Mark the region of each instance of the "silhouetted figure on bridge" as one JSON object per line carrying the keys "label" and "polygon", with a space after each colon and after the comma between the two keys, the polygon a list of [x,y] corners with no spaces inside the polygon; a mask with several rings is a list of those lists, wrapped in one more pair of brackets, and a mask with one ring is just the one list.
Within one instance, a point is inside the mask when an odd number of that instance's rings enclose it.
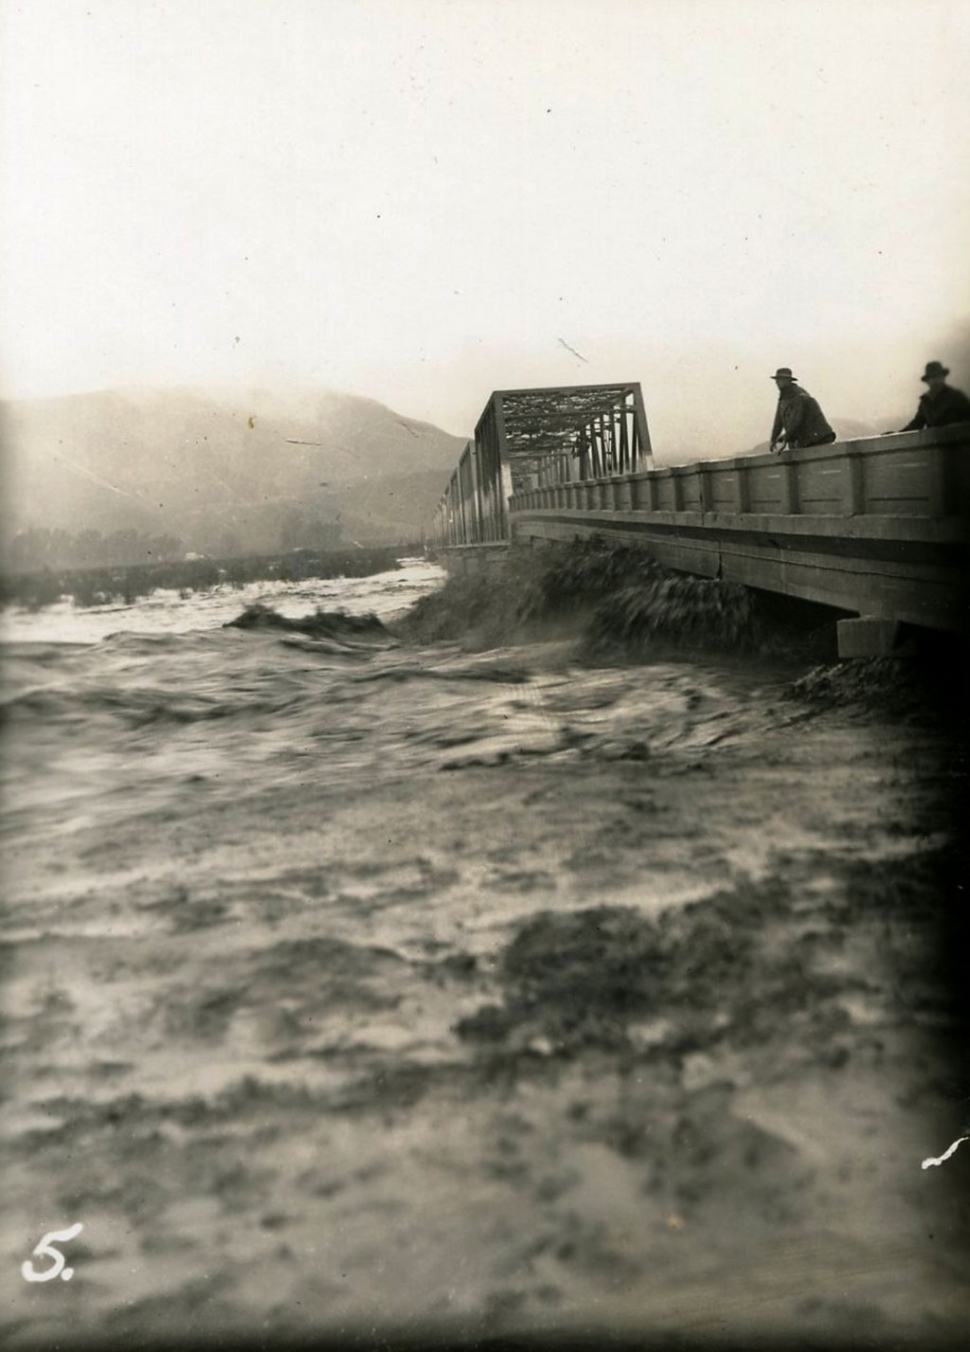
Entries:
{"label": "silhouetted figure on bridge", "polygon": [[921,378],[927,385],[927,390],[920,398],[916,416],[900,431],[906,431],[943,426],[970,420],[970,399],[961,391],[945,383],[950,370],[938,361],[929,361]]}
{"label": "silhouetted figure on bridge", "polygon": [[827,421],[817,401],[797,384],[790,368],[778,368],[773,378],[778,389],[779,399],[770,439],[770,452],[774,454],[786,449],[826,444],[836,441],[836,434]]}

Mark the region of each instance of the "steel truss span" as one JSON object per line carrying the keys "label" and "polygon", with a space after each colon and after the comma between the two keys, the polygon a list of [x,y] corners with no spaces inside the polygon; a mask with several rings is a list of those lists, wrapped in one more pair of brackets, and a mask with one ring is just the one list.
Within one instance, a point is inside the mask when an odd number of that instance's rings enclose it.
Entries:
{"label": "steel truss span", "polygon": [[534,488],[585,481],[649,469],[653,462],[642,392],[638,382],[621,382],[612,384],[495,391],[490,398],[439,503],[432,528],[432,541],[439,545],[493,543],[509,539],[508,502],[512,496]]}

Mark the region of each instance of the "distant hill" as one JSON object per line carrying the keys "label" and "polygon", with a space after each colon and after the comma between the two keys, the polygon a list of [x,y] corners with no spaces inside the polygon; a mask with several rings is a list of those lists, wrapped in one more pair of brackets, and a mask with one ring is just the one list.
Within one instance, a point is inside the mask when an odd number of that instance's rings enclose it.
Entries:
{"label": "distant hill", "polygon": [[336,511],[343,537],[364,544],[401,540],[416,540],[429,525],[435,509],[450,476],[452,466],[445,471],[427,471],[401,476],[385,476],[335,490],[330,496],[329,507]]}
{"label": "distant hill", "polygon": [[310,528],[340,519],[343,536],[369,542],[421,535],[465,441],[368,399],[321,391],[257,391],[237,393],[171,389],[94,392],[51,399],[7,402],[1,412],[6,456],[4,526],[8,537],[30,527],[109,533],[121,530],[176,534],[188,549],[206,553],[278,549],[284,537],[297,544],[302,522]]}

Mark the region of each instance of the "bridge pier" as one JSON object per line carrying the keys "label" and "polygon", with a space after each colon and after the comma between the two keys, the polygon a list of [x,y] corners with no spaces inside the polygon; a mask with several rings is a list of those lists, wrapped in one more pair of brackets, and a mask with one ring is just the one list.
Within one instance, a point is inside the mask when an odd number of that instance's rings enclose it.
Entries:
{"label": "bridge pier", "polygon": [[836,621],[839,659],[880,656],[903,656],[912,646],[901,632],[902,626],[898,621],[874,616],[862,616]]}

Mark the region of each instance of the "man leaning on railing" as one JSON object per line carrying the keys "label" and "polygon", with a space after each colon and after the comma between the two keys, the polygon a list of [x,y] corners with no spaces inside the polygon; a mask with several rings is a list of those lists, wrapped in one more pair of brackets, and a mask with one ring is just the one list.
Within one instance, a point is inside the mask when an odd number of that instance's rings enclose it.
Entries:
{"label": "man leaning on railing", "polygon": [[970,420],[970,400],[965,393],[945,383],[950,370],[937,361],[929,361],[921,378],[927,385],[927,391],[920,397],[916,416],[901,431],[907,431],[944,426]]}
{"label": "man leaning on railing", "polygon": [[778,368],[773,378],[778,389],[779,399],[770,439],[770,453],[775,454],[786,449],[828,444],[836,441],[836,434],[826,420],[819,404],[810,394],[797,384],[790,368]]}

